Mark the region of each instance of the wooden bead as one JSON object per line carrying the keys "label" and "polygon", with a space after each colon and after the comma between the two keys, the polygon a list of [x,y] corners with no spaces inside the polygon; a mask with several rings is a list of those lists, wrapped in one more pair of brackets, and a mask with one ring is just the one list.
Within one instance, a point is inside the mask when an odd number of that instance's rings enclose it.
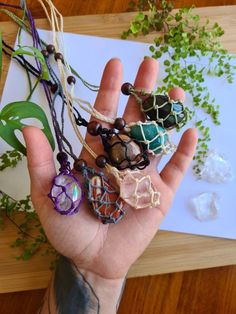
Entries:
{"label": "wooden bead", "polygon": [[55,53],[55,46],[51,44],[50,44],[46,46],[46,49],[49,54],[51,54]]}
{"label": "wooden bead", "polygon": [[105,167],[107,163],[107,159],[106,156],[102,155],[99,155],[96,159],[95,161],[97,166],[100,168],[104,168]]}
{"label": "wooden bead", "polygon": [[48,58],[49,56],[49,52],[45,49],[44,48],[41,52],[44,57],[44,58]]}
{"label": "wooden bead", "polygon": [[86,161],[83,159],[79,159],[75,161],[74,164],[74,168],[76,171],[80,171],[79,172],[83,170],[83,167],[84,169],[87,165]]}
{"label": "wooden bead", "polygon": [[76,80],[74,76],[69,76],[67,79],[67,81],[69,85],[77,83],[76,82]]}
{"label": "wooden bead", "polygon": [[87,128],[88,133],[93,136],[97,136],[99,133],[101,129],[102,128],[100,123],[95,121],[92,121],[88,123]]}
{"label": "wooden bead", "polygon": [[121,88],[121,91],[124,95],[128,95],[127,96],[131,94],[131,92],[134,88],[133,85],[127,82],[128,83],[124,83]]}
{"label": "wooden bead", "polygon": [[56,83],[52,85],[51,87],[51,91],[54,95],[56,93],[58,88],[58,83],[57,85]]}
{"label": "wooden bead", "polygon": [[59,60],[61,60],[63,63],[64,58],[62,54],[60,52],[56,52],[58,53],[55,53],[54,57],[56,61]]}
{"label": "wooden bead", "polygon": [[57,155],[57,159],[60,164],[67,162],[68,158],[67,154],[64,152],[59,152]]}
{"label": "wooden bead", "polygon": [[124,129],[126,125],[126,121],[122,118],[116,118],[114,124],[115,129],[120,130]]}

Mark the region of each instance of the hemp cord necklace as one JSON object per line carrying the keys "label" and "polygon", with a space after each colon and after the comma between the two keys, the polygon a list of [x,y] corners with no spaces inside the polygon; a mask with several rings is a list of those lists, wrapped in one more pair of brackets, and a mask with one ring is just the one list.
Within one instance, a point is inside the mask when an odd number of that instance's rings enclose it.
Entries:
{"label": "hemp cord necklace", "polygon": [[[168,136],[166,130],[175,127],[181,127],[187,120],[187,115],[182,103],[178,101],[173,101],[166,95],[149,94],[144,91],[135,90],[131,84],[127,83],[123,84],[122,93],[135,97],[147,120],[146,122],[138,122],[126,124],[122,118],[111,119],[106,117],[93,108],[89,102],[74,97],[75,78],[71,75],[73,71],[87,88],[95,90],[94,86],[82,79],[68,64],[65,58],[63,38],[63,18],[50,0],[45,1],[49,7],[50,13],[42,0],[38,0],[42,6],[52,28],[54,45],[46,45],[39,37],[30,11],[26,9],[25,1],[22,1],[22,6],[29,20],[30,30],[23,21],[12,18],[25,29],[32,34],[34,48],[41,49],[44,56],[52,82],[41,81],[48,101],[59,151],[57,158],[61,166],[59,175],[54,178],[50,196],[57,211],[64,215],[70,215],[78,212],[80,203],[82,199],[82,190],[77,179],[71,171],[70,165],[67,154],[75,160],[74,167],[86,179],[87,197],[94,212],[103,223],[115,223],[123,217],[124,213],[122,199],[133,208],[139,208],[156,207],[160,202],[160,194],[152,184],[150,176],[145,176],[138,170],[133,169],[143,169],[149,164],[148,153],[155,154],[167,153],[173,149],[173,145],[169,143]],[[103,173],[88,167],[85,161],[77,158],[73,153],[72,147],[64,135],[64,112],[66,106],[70,121],[79,140],[91,155],[95,158],[97,166],[106,168],[107,172],[114,176],[120,189],[119,193],[110,185]],[[87,126],[87,131],[92,135],[101,137],[104,148],[108,155],[111,165],[107,163],[107,156],[98,156],[84,140],[77,126]],[[101,121],[113,124],[113,129],[102,128],[100,123],[93,121],[88,123],[73,105],[74,101],[82,109]],[[21,57],[15,58],[25,69],[35,76],[39,77],[41,70],[41,66],[36,58],[38,70],[29,64]],[[62,99],[61,120],[61,128],[58,121],[54,102],[59,95]],[[60,74],[60,80],[58,79],[49,62],[49,54],[54,54]],[[114,149],[123,149],[125,158],[112,161]],[[129,147],[132,147],[133,158],[131,161]],[[119,171],[130,167],[131,170]],[[67,88],[67,82],[70,86],[70,92]],[[136,155],[134,151],[134,144],[136,144]],[[60,47],[63,54],[58,52]],[[123,130],[125,134],[118,133]],[[50,92],[54,93],[53,99]],[[47,49],[42,49],[44,45]]]}
{"label": "hemp cord necklace", "polygon": [[[120,197],[132,206],[138,209],[139,208],[153,207],[159,204],[160,193],[156,191],[152,183],[149,175],[143,176],[139,171],[131,172],[129,169],[122,173],[117,169],[107,164],[105,166],[106,170],[116,178],[117,183],[120,188]],[[57,38],[56,34],[56,30],[61,36],[63,33],[63,19],[50,0],[44,1],[49,5],[51,18],[51,20],[47,11],[46,13],[53,31],[54,44],[57,50],[58,48],[58,44],[61,39],[62,44],[63,42],[62,37]],[[71,88],[71,92],[68,92],[65,82],[65,74],[64,70],[63,65],[67,68],[67,64],[64,57],[61,53],[55,53],[55,57],[56,61],[57,61],[62,83],[66,97],[69,101],[73,102],[73,87]],[[71,110],[68,110],[68,112],[70,119],[78,138],[90,154],[95,158],[98,156],[94,153],[85,141],[81,138],[81,134],[77,128]],[[132,186],[132,190],[130,195],[127,194],[127,185]],[[44,11],[47,8],[43,5]],[[93,110],[93,114],[96,118],[96,115]],[[43,0],[38,0],[42,4]],[[56,17],[58,13],[59,18]],[[105,122],[107,120],[104,118]],[[59,23],[58,18],[60,21]]]}

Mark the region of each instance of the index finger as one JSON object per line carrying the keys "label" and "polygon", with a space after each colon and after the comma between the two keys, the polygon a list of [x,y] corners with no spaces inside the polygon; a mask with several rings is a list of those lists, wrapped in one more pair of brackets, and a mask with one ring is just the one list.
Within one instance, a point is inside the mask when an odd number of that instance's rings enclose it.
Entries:
{"label": "index finger", "polygon": [[[151,92],[155,85],[157,78],[159,67],[159,63],[154,59],[149,57],[144,59],[140,66],[135,80],[134,87],[137,89],[142,89],[148,92]],[[135,98],[131,95],[129,98],[123,117],[126,121],[127,122],[133,122],[141,120],[143,120],[143,115],[138,104],[137,103]]]}

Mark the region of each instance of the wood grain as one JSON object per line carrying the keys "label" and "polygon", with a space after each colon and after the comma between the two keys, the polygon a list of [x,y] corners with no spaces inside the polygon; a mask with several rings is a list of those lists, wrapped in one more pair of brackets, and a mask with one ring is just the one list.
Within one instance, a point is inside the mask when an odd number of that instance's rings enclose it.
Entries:
{"label": "wood grain", "polygon": [[[126,12],[129,8],[129,0],[121,0],[117,1],[111,0],[69,0],[65,1],[57,0],[52,1],[64,16],[71,16],[82,15],[95,14],[118,13]],[[192,6],[193,4],[197,7],[204,7],[230,5],[236,4],[236,0],[175,0],[174,4],[176,8],[187,6],[188,7]],[[40,18],[44,18],[44,13],[38,1],[34,0],[27,0],[28,7],[32,12],[34,17]],[[20,2],[15,0],[6,0],[3,2],[10,4],[15,4]],[[0,14],[0,21],[9,20],[6,16]]]}
{"label": "wood grain", "polygon": [[[236,266],[230,267],[221,267],[209,269],[152,276],[128,279],[126,285],[118,314],[236,314],[236,303],[235,299],[236,291]],[[36,313],[46,290],[42,289],[40,290],[4,294],[0,294],[0,314],[31,314]]]}
{"label": "wood grain", "polygon": [[[193,314],[236,314],[236,302],[235,298],[236,288],[236,266],[229,266],[186,272],[180,272],[171,274],[128,279],[126,287],[118,314],[134,313],[151,314]],[[234,241],[222,240],[214,252],[214,242],[219,240],[210,237],[207,245],[200,240],[205,237],[197,237],[172,233],[166,233],[160,232],[157,239],[151,244],[149,253],[151,259],[157,260],[161,259],[160,265],[155,265],[155,270],[163,264],[163,257],[168,265],[175,263],[180,271],[185,258],[177,255],[177,260],[170,255],[171,250],[178,251],[176,245],[181,247],[186,256],[192,255],[191,269],[206,267],[210,258],[216,267],[219,255],[223,261],[226,253],[226,260],[231,254],[230,263],[235,264]],[[0,294],[0,314],[31,314],[36,312],[45,290],[32,291],[4,294]],[[59,5],[64,15],[125,12],[128,1],[107,1],[103,0],[97,1],[56,1]],[[4,278],[8,282],[8,286],[12,289],[25,289],[35,289],[34,283],[41,285],[49,275],[49,272],[40,272],[38,278],[28,277],[30,272],[35,273],[29,264],[24,263],[17,269],[13,270],[13,276],[18,273],[19,277],[16,282],[12,282],[12,277]],[[212,17],[228,26],[228,32],[224,38],[224,42],[230,50],[235,52],[235,38],[230,36],[235,36],[235,20],[234,15],[236,10],[234,6],[228,11],[223,8],[205,10],[205,15]],[[0,239],[0,270],[3,266],[4,272],[12,270],[11,260],[2,258],[2,249],[8,247],[9,251],[9,256],[13,259],[15,253],[8,246],[10,241],[15,239],[14,228],[9,227],[11,236],[4,242],[2,233]],[[93,33],[99,35],[99,30],[95,29],[96,22],[100,17],[89,26],[91,18],[85,17],[81,21],[81,28],[83,33]],[[236,4],[236,1],[204,0],[195,2],[196,6],[231,4]],[[11,33],[17,31],[13,25],[2,23],[0,29],[7,30]],[[31,1],[34,14],[38,17],[42,16],[36,1]],[[181,1],[175,1],[176,6],[189,5],[192,1]],[[151,266],[143,254],[143,265],[145,270]],[[115,30],[106,28],[110,36],[118,33],[115,23]],[[122,27],[128,25],[124,18],[118,17]],[[134,276],[141,275],[138,270],[135,265],[132,271]],[[49,262],[41,260],[37,267]],[[168,244],[172,237],[174,241],[171,248]],[[198,261],[203,249],[204,255]],[[190,243],[194,245],[193,250],[189,247]],[[8,36],[9,41],[13,41],[12,36]],[[107,18],[103,16],[103,21],[107,22]],[[79,31],[74,27],[70,31]],[[2,281],[0,278],[0,290]],[[15,1],[6,1],[8,2],[15,3]]]}

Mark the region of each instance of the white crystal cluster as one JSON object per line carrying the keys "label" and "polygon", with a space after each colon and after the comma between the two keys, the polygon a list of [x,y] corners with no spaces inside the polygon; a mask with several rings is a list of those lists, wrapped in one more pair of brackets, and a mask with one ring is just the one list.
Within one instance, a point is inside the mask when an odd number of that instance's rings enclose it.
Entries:
{"label": "white crystal cluster", "polygon": [[208,154],[201,169],[200,175],[201,179],[211,183],[222,183],[226,182],[231,181],[235,178],[234,177],[232,169],[230,162],[226,159],[220,154],[213,150],[208,152]]}
{"label": "white crystal cluster", "polygon": [[220,198],[218,194],[213,192],[206,192],[200,194],[195,197],[192,198],[191,201],[190,205],[194,215],[198,220],[203,221],[207,221],[212,220],[217,218],[219,210],[220,205],[219,204]]}
{"label": "white crystal cluster", "polygon": [[[210,150],[208,154],[204,161],[204,163],[201,168],[200,177],[201,179],[210,183],[219,184],[225,183],[234,179],[234,176],[230,162],[224,157],[220,154],[214,150]],[[190,200],[190,205],[193,213],[195,217],[200,221],[208,221],[213,220],[217,218],[220,207],[220,203],[219,202],[220,198],[218,194],[214,192],[206,192],[198,195],[194,197]]]}

